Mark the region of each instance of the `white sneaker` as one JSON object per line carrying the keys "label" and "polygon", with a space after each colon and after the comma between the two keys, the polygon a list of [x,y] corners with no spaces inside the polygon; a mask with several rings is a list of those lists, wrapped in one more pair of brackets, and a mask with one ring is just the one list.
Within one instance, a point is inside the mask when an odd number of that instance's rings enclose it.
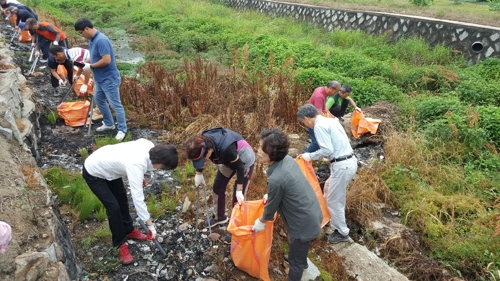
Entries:
{"label": "white sneaker", "polygon": [[40,63],[44,63],[48,61],[48,59],[40,59],[39,61]]}
{"label": "white sneaker", "polygon": [[127,134],[121,131],[118,131],[117,136],[116,134],[115,139],[119,140],[119,141],[123,140],[126,135]]}
{"label": "white sneaker", "polygon": [[102,131],[115,129],[115,125],[108,126],[103,123],[105,122],[102,122],[103,125],[99,127],[96,128],[96,132],[97,131],[101,132]]}

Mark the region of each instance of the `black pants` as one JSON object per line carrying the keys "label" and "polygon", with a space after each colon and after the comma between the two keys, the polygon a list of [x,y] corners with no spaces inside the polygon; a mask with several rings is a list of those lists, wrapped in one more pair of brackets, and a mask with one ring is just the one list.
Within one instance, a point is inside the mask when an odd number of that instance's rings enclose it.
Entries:
{"label": "black pants", "polygon": [[[46,59],[45,60],[49,58],[49,49],[53,41],[51,41],[41,36],[37,35],[37,40],[40,40],[40,50],[42,53],[42,59]],[[69,48],[69,45],[67,39],[62,40],[58,41],[59,46],[66,48]]]}
{"label": "black pants", "polygon": [[[236,172],[234,169],[229,176],[225,176],[219,169],[214,180],[213,188],[213,192],[218,195],[217,208],[217,219],[221,220],[222,219],[226,218],[225,209],[225,193],[229,182]],[[243,188],[242,192],[245,194],[248,184],[253,172],[254,165],[250,166],[246,176],[244,177],[243,184]],[[237,185],[235,181],[233,189],[232,206],[237,202],[236,195],[236,191]]]}
{"label": "black pants", "polygon": [[339,118],[345,115],[346,110],[349,103],[348,100],[344,99],[339,107],[339,105],[333,105],[329,110],[331,114],[338,118]]}
{"label": "black pants", "polygon": [[[71,86],[73,82],[73,64],[70,60],[66,59],[67,60],[63,64],[68,74],[67,77],[69,84],[68,86]],[[59,82],[51,73],[50,78],[51,76],[51,84],[54,88],[59,86]]]}
{"label": "black pants", "polygon": [[118,247],[126,241],[126,235],[134,230],[133,221],[130,215],[127,194],[122,178],[110,181],[92,176],[87,171],[84,166],[82,173],[83,177],[92,191],[103,204],[106,210],[109,225],[112,235],[112,240],[113,246]]}
{"label": "black pants", "polygon": [[289,251],[288,255],[289,267],[289,272],[287,281],[300,281],[304,270],[308,267],[307,260],[307,256],[309,248],[310,242],[311,241],[303,242],[302,243],[299,239],[295,239],[291,237],[289,239]]}

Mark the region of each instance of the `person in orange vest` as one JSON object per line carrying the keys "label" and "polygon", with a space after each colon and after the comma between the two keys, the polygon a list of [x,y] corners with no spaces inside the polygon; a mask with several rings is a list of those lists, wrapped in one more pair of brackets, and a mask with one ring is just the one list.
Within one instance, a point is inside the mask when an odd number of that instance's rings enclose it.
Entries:
{"label": "person in orange vest", "polygon": [[33,37],[32,42],[32,48],[36,48],[37,52],[34,54],[37,58],[40,54],[40,50],[42,54],[41,62],[47,62],[49,55],[49,49],[50,45],[59,45],[66,48],[70,48],[65,34],[58,28],[54,25],[50,23],[46,22],[39,22],[33,18],[29,18],[25,24],[25,28],[29,29],[32,36]]}

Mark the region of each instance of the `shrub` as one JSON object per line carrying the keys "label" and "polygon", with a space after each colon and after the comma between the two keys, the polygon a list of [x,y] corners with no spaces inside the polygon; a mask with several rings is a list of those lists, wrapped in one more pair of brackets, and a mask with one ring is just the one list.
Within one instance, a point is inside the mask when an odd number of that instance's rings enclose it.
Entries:
{"label": "shrub", "polygon": [[497,147],[495,148],[500,148],[500,108],[497,106],[489,105],[487,106],[478,106],[477,110],[479,114],[479,127],[483,129],[487,132],[489,140]]}

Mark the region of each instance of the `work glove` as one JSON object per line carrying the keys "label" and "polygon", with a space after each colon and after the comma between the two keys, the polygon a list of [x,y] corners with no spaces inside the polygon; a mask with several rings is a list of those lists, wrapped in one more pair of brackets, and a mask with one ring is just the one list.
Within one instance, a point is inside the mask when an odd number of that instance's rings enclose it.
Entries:
{"label": "work glove", "polygon": [[263,204],[266,204],[268,200],[268,194],[266,193],[263,197]]}
{"label": "work glove", "polygon": [[65,80],[59,79],[59,86],[63,86],[62,87],[66,86],[67,82],[67,80]]}
{"label": "work glove", "polygon": [[149,232],[149,237],[147,238],[154,239],[156,237],[157,233],[156,229],[154,225],[154,223],[153,223],[149,225],[147,225],[147,227],[148,229],[150,233]]}
{"label": "work glove", "polygon": [[238,202],[239,205],[241,205],[244,200],[244,196],[242,190],[236,190],[236,198]]}
{"label": "work glove", "polygon": [[301,153],[301,158],[308,162],[312,160],[310,154],[311,153],[303,153],[302,155]]}
{"label": "work glove", "polygon": [[200,186],[201,185],[205,185],[205,183],[204,176],[201,174],[196,174],[194,180],[195,178],[195,186],[196,188]]}
{"label": "work glove", "polygon": [[58,46],[58,41],[53,41],[53,45]]}
{"label": "work glove", "polygon": [[91,64],[89,63],[85,63],[85,66],[83,68],[84,71],[90,71],[91,69]]}
{"label": "work glove", "polygon": [[147,184],[145,179],[143,179],[142,184],[144,188]]}
{"label": "work glove", "polygon": [[36,43],[32,43],[31,46],[33,48],[37,47],[36,46]]}
{"label": "work glove", "polygon": [[256,219],[254,224],[252,228],[253,231],[258,232],[259,232],[265,229],[265,223],[261,222],[259,218],[257,219]]}
{"label": "work glove", "polygon": [[35,51],[35,58],[38,58],[40,56],[40,52],[39,51]]}
{"label": "work glove", "polygon": [[79,79],[79,75],[76,75],[76,73],[73,77],[73,81],[77,81]]}
{"label": "work glove", "polygon": [[357,107],[354,109],[360,112],[362,112],[362,110],[358,107]]}
{"label": "work glove", "polygon": [[87,86],[86,84],[82,84],[82,86],[80,88],[79,92],[82,94],[86,94],[87,92]]}

